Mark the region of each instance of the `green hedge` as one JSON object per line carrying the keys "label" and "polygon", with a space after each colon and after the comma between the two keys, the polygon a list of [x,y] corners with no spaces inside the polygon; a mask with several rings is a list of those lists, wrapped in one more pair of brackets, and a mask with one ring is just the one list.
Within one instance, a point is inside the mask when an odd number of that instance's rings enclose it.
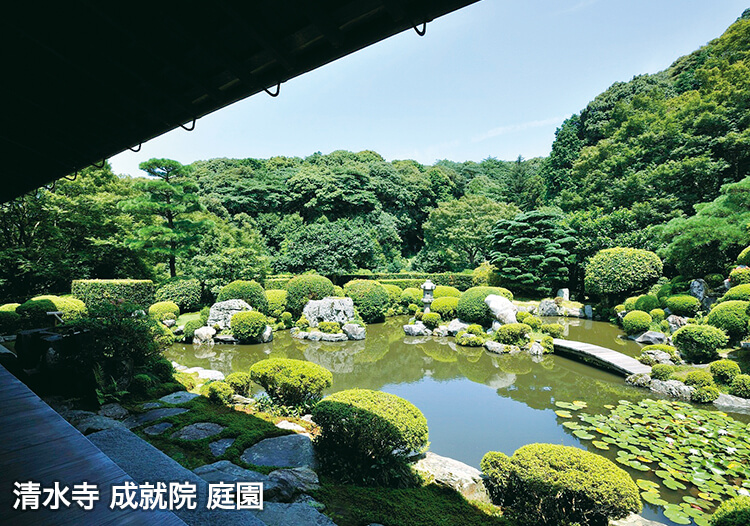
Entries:
{"label": "green hedge", "polygon": [[723,348],[728,342],[728,337],[724,331],[711,325],[694,325],[690,324],[678,329],[672,336],[673,341],[683,358],[687,361],[698,363],[709,363],[718,359],[718,349]]}
{"label": "green hedge", "polygon": [[264,288],[269,289],[286,289],[287,283],[292,279],[292,275],[288,277],[270,277],[263,281]]}
{"label": "green hedge", "polygon": [[414,287],[418,288],[429,278],[434,284],[455,287],[460,291],[464,291],[473,286],[472,279],[472,274],[446,273],[372,273],[370,274],[346,274],[333,277],[338,285],[342,285],[350,281],[359,279],[370,280],[375,280],[383,284],[387,283],[396,285],[402,288]]}
{"label": "green hedge", "polygon": [[508,516],[519,524],[530,525],[590,524],[594,525],[607,524],[609,520],[622,518],[641,511],[642,505],[638,488],[629,475],[607,458],[573,447],[548,444],[531,444],[519,448],[510,459],[498,452],[488,452],[482,460],[481,467],[487,477],[491,493],[497,502],[502,503]]}
{"label": "green hedge", "polygon": [[323,399],[313,410],[312,416],[321,431],[314,444],[326,467],[364,482],[385,482],[393,471],[397,471],[412,454],[425,452],[428,445],[428,428],[426,419],[420,410],[408,401],[392,394],[364,389],[353,389],[337,392]]}
{"label": "green hedge", "polygon": [[1,306],[0,307],[0,312],[16,312],[17,307],[21,305],[20,303],[8,303]]}
{"label": "green hedge", "polygon": [[155,296],[154,291],[154,283],[150,280],[137,280],[122,279],[118,280],[76,280],[72,282],[71,287],[72,295],[84,302],[89,309],[94,309],[104,304],[121,302],[133,304],[145,309],[154,303]]}
{"label": "green hedge", "polygon": [[738,364],[734,361],[727,359],[723,359],[710,363],[710,371],[716,381],[720,383],[729,385],[737,375],[741,374],[741,370]]}
{"label": "green hedge", "polygon": [[295,318],[299,317],[306,304],[311,300],[318,300],[328,296],[334,296],[334,285],[328,278],[315,274],[305,274],[296,277],[290,280],[287,285],[287,310],[291,312]]}
{"label": "green hedge", "polygon": [[278,319],[286,310],[287,304],[287,291],[280,289],[270,289],[265,291],[265,293],[268,305],[268,314]]}
{"label": "green hedge", "polygon": [[400,287],[390,284],[381,284],[384,289],[385,289],[388,294],[390,307],[393,308],[397,307],[400,303],[401,295],[403,291]]}
{"label": "green hedge", "polygon": [[664,307],[669,309],[672,314],[690,317],[694,316],[700,310],[701,305],[699,300],[693,296],[689,295],[677,295],[664,298]]}
{"label": "green hedge", "polygon": [[232,316],[230,324],[233,336],[238,339],[241,343],[251,343],[258,342],[268,323],[266,316],[262,312],[256,311],[245,311],[236,313]]}
{"label": "green hedge", "polygon": [[217,298],[217,302],[227,301],[233,299],[240,299],[246,302],[255,309],[264,314],[268,314],[269,310],[268,301],[264,289],[260,284],[253,280],[248,281],[244,280],[236,280],[222,287]]}
{"label": "green hedge", "polygon": [[190,312],[195,310],[200,306],[202,289],[200,283],[197,279],[179,278],[174,278],[163,285],[155,292],[155,299],[157,302],[170,301],[176,303],[182,312]]}
{"label": "green hedge", "polygon": [[467,323],[476,323],[485,326],[490,326],[494,318],[491,311],[485,302],[485,298],[492,294],[501,295],[500,289],[493,287],[472,287],[464,292],[459,299],[457,306],[457,312],[458,318]]}
{"label": "green hedge", "polygon": [[710,519],[711,526],[745,526],[750,525],[750,497],[746,496],[739,496],[722,502],[714,512]]}
{"label": "green hedge", "polygon": [[731,341],[737,341],[747,334],[750,317],[746,312],[750,303],[746,301],[732,300],[715,305],[706,318],[708,324],[721,329],[729,336]]}
{"label": "green hedge", "polygon": [[321,366],[314,363],[301,360],[272,358],[257,362],[250,369],[250,375],[253,381],[261,386],[272,400],[286,406],[298,406],[319,400],[324,390],[332,385],[333,379],[331,372]]}
{"label": "green hedge", "polygon": [[638,310],[634,310],[625,315],[622,321],[624,331],[629,335],[635,335],[647,331],[653,320],[648,313]]}
{"label": "green hedge", "polygon": [[380,322],[384,321],[386,312],[390,305],[390,299],[387,291],[377,281],[367,280],[355,280],[347,283],[344,287],[344,294],[352,299],[359,314],[366,323]]}
{"label": "green hedge", "polygon": [[646,250],[618,247],[599,251],[589,262],[586,267],[584,281],[586,291],[592,294],[601,295],[609,295],[620,294],[645,288],[656,281],[661,275],[663,268],[662,262],[656,254]]}
{"label": "green hedge", "polygon": [[459,298],[446,296],[434,300],[430,307],[431,310],[439,314],[443,320],[448,321],[457,317],[457,307]]}

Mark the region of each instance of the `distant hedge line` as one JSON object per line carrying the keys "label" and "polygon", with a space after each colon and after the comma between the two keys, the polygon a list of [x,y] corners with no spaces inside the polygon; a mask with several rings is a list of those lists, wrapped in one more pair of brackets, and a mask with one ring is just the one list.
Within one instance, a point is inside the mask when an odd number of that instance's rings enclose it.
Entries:
{"label": "distant hedge line", "polygon": [[118,280],[74,280],[71,285],[71,293],[77,298],[84,302],[89,309],[110,302],[115,302],[120,300],[147,308],[154,303],[155,289],[154,283],[150,280],[137,280],[122,279]]}
{"label": "distant hedge line", "polygon": [[[453,286],[463,291],[473,286],[472,274],[443,273],[363,273],[361,274],[347,274],[329,277],[335,285],[342,286],[353,280],[376,280],[383,284],[395,285],[403,289],[410,287],[419,288],[428,278],[437,285]],[[265,289],[285,289],[287,282],[292,278],[284,275],[268,276],[264,284]]]}

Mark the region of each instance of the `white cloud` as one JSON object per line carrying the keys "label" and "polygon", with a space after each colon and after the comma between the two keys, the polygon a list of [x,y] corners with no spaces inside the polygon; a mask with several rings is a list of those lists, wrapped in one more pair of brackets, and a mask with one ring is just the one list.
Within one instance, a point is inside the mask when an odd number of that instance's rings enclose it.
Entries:
{"label": "white cloud", "polygon": [[565,118],[561,116],[554,117],[542,120],[528,121],[523,123],[501,126],[490,130],[473,138],[472,137],[472,142],[479,142],[501,135],[509,133],[525,131],[525,130],[561,124]]}

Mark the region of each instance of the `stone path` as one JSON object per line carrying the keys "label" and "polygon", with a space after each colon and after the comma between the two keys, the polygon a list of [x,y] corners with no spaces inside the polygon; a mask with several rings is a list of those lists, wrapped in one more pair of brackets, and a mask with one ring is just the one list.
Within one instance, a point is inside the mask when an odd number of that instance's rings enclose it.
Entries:
{"label": "stone path", "polygon": [[241,457],[242,461],[250,464],[266,466],[289,467],[310,467],[314,468],[316,464],[311,439],[307,435],[294,434],[278,437],[265,439],[245,450]]}
{"label": "stone path", "polygon": [[643,364],[634,358],[613,350],[598,346],[581,342],[558,339],[553,340],[555,351],[561,353],[581,357],[586,361],[590,361],[598,365],[624,376],[641,373],[650,374],[652,368]]}

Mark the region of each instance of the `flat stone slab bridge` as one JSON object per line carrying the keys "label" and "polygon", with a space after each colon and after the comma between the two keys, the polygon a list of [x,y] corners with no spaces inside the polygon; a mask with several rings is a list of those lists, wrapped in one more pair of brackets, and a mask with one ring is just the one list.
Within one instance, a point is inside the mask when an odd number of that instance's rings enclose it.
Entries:
{"label": "flat stone slab bridge", "polygon": [[561,339],[553,339],[555,352],[571,355],[580,358],[584,361],[590,362],[614,372],[627,377],[633,374],[642,373],[651,374],[651,367],[641,363],[636,359],[614,350],[591,344]]}

